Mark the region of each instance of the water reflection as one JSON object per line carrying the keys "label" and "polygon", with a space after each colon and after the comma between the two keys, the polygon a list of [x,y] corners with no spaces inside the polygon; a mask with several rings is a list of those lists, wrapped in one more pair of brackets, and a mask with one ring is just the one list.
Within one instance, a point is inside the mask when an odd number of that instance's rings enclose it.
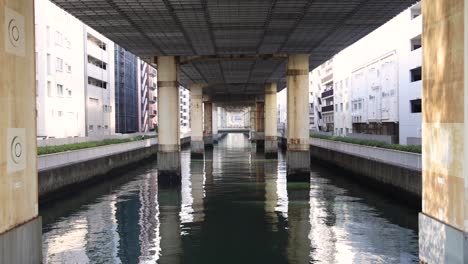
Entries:
{"label": "water reflection", "polygon": [[347,175],[340,171],[332,171],[313,164],[310,183],[287,183],[284,155],[279,155],[278,160],[266,160],[262,154],[257,154],[245,135],[228,135],[212,151],[206,152],[204,160],[190,160],[189,152],[182,153],[182,186],[167,188],[158,187],[156,164],[148,164],[115,179],[89,188],[84,192],[41,208],[44,224],[43,249],[44,263],[310,263],[406,263],[417,262],[417,211],[397,204],[346,179]]}

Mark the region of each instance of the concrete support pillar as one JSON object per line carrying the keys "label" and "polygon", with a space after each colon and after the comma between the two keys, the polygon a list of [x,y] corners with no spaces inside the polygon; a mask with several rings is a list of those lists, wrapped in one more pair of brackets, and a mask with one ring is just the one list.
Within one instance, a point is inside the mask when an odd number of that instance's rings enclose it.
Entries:
{"label": "concrete support pillar", "polygon": [[204,129],[203,136],[205,148],[212,149],[213,147],[213,126],[212,122],[213,114],[213,105],[211,101],[205,101],[204,104]]}
{"label": "concrete support pillar", "polygon": [[203,158],[204,151],[203,130],[203,103],[202,84],[193,84],[189,86],[191,97],[191,109],[190,107],[191,115],[191,156],[195,158]]}
{"label": "concrete support pillar", "polygon": [[422,1],[422,13],[424,18],[422,39],[423,55],[423,93],[422,97],[423,135],[423,177],[422,212],[419,216],[419,253],[421,263],[468,263],[468,126],[468,49],[468,0],[434,0],[430,1]]}
{"label": "concrete support pillar", "polygon": [[287,175],[288,181],[310,181],[310,158],[309,135],[309,72],[309,54],[296,54],[289,56],[287,68]]}
{"label": "concrete support pillar", "polygon": [[0,59],[0,171],[0,263],[39,263],[42,258],[42,244],[41,220],[38,214],[38,185],[36,139],[36,99],[35,72],[34,7],[34,1],[28,0],[15,0],[13,1],[0,1],[0,34],[1,38]]}
{"label": "concrete support pillar", "polygon": [[212,122],[213,141],[214,144],[217,144],[218,142],[218,106],[215,104],[213,104]]}
{"label": "concrete support pillar", "polygon": [[249,107],[250,126],[250,140],[253,142],[255,142],[256,124],[256,108],[254,107]]}
{"label": "concrete support pillar", "polygon": [[278,152],[277,129],[277,83],[268,84],[265,88],[265,158],[277,158]]}
{"label": "concrete support pillar", "polygon": [[177,69],[176,58],[173,56],[161,56],[157,58],[158,70],[158,118],[159,122],[158,143],[158,184],[180,184],[181,178],[180,149],[180,118],[179,95],[179,89],[177,79]]}
{"label": "concrete support pillar", "polygon": [[255,137],[256,147],[259,152],[264,150],[265,136],[265,103],[262,98],[262,100],[257,100],[256,103],[256,109],[255,124],[256,122]]}

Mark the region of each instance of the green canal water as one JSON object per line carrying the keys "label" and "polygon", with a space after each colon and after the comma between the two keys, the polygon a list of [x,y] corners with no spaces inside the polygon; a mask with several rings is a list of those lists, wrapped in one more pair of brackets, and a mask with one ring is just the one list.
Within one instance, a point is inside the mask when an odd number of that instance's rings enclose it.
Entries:
{"label": "green canal water", "polygon": [[313,162],[310,183],[287,183],[285,171],[286,167],[284,155],[280,155],[278,160],[267,160],[260,154],[255,153],[254,148],[243,134],[229,134],[210,152],[206,153],[204,160],[191,160],[189,151],[182,152],[182,183],[180,187],[168,188],[158,188],[156,162],[147,164],[116,177],[112,180],[79,190],[68,197],[42,206],[40,213],[43,218],[43,263],[296,263],[418,263],[417,210],[399,204],[351,180],[346,172],[327,168]]}

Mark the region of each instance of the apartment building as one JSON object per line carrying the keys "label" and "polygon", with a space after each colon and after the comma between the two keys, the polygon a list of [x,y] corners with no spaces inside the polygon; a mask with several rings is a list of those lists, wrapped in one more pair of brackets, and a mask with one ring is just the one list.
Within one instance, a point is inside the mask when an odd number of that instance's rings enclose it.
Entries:
{"label": "apartment building", "polygon": [[139,132],[138,111],[138,81],[137,77],[138,67],[138,58],[132,53],[117,45],[115,45],[115,103],[116,133],[132,133]]}
{"label": "apartment building", "polygon": [[381,136],[388,142],[404,144],[421,144],[421,93],[422,85],[421,65],[422,61],[421,46],[422,19],[420,2],[405,11],[378,29],[334,56],[332,60],[326,62],[310,73],[311,114],[312,130],[329,132],[341,136],[377,138]]}
{"label": "apartment building", "polygon": [[84,78],[85,82],[84,89],[85,93],[86,129],[87,136],[95,136],[110,135],[115,133],[115,96],[114,43],[93,29],[85,25],[83,30],[84,34],[84,51],[85,71]]}
{"label": "apartment building", "polygon": [[180,104],[180,129],[181,133],[186,133],[190,131],[190,91],[184,87],[180,86],[179,90]]}
{"label": "apartment building", "polygon": [[84,67],[83,52],[84,46],[83,33],[83,24],[78,20],[47,0],[36,0],[35,4],[36,66],[37,137],[42,138],[56,138],[85,136],[85,127],[84,74]]}
{"label": "apartment building", "polygon": [[138,114],[139,118],[138,119],[140,132],[144,132],[153,131],[157,130],[157,70],[153,67],[144,61],[138,58],[138,75],[137,79],[139,80],[138,85],[138,103],[139,107]]}

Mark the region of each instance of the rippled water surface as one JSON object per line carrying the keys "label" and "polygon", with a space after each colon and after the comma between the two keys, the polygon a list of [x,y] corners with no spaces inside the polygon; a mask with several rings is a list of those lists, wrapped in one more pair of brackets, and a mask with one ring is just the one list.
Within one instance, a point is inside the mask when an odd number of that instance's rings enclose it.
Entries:
{"label": "rippled water surface", "polygon": [[142,166],[110,181],[86,188],[68,197],[42,207],[40,212],[43,218],[43,255],[45,263],[384,263],[416,263],[418,254],[417,233],[417,211],[398,204],[353,182],[345,172],[328,169],[313,163],[310,183],[286,183],[284,155],[277,160],[268,160],[256,153],[246,137],[241,134],[230,134],[219,143],[212,152],[206,153],[205,160],[190,160],[190,154],[186,150],[182,154],[182,185],[178,188],[158,188],[156,162]]}

